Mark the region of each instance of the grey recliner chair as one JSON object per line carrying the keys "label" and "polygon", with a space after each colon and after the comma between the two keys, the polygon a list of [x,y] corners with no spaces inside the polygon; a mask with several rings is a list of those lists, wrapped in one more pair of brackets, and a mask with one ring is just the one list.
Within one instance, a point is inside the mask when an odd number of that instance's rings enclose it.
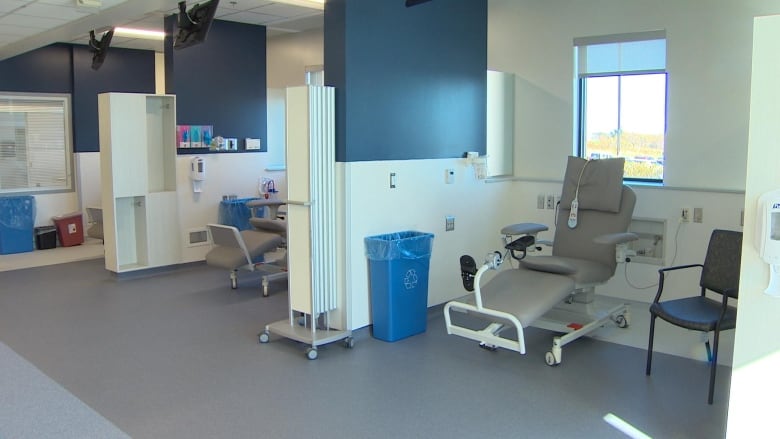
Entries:
{"label": "grey recliner chair", "polygon": [[265,273],[262,278],[263,295],[268,296],[269,281],[279,278],[287,278],[286,264],[279,264],[277,260],[269,262],[264,260],[266,254],[277,249],[283,244],[284,240],[278,233],[250,230],[239,231],[236,227],[218,224],[208,224],[207,227],[212,238],[214,246],[206,255],[206,261],[208,265],[226,269],[230,271],[230,284],[232,289],[238,288],[237,274],[239,270],[254,271],[261,271]]}
{"label": "grey recliner chair", "polygon": [[[501,229],[506,245],[506,253],[495,252],[488,255],[484,264],[479,269],[471,256],[461,256],[461,273],[466,289],[475,292],[446,304],[444,311],[448,333],[479,341],[481,346],[491,349],[499,347],[525,353],[523,329],[531,325],[565,334],[554,337],[552,349],[544,355],[547,363],[552,366],[561,363],[563,346],[600,328],[610,321],[623,328],[629,325],[628,306],[623,302],[605,310],[596,309],[593,303],[595,287],[608,281],[614,274],[622,253],[616,248],[638,238],[628,231],[636,201],[635,193],[622,183],[624,158],[585,161],[581,158],[569,157],[556,223],[552,254],[547,256],[527,256],[537,250],[536,234],[548,229],[546,225],[529,223],[511,225]],[[519,260],[518,267],[500,271],[485,286],[480,285],[483,274],[491,269],[498,269],[508,254]],[[489,322],[487,326],[479,328],[453,322],[452,311],[464,312]],[[506,329],[516,329],[516,339],[504,335]]]}

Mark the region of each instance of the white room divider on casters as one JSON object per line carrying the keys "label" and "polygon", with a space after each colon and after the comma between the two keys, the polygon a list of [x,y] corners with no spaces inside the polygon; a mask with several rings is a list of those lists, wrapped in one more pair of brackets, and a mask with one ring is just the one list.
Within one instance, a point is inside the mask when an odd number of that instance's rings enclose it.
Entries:
{"label": "white room divider on casters", "polygon": [[267,342],[271,332],[311,345],[305,353],[309,359],[317,359],[317,346],[343,339],[346,347],[353,347],[352,331],[338,330],[333,327],[346,327],[342,324],[331,325],[329,313],[338,307],[336,260],[336,227],[335,128],[334,89],[330,87],[312,86],[287,88],[286,129],[286,157],[288,192],[288,235],[287,239],[289,278],[289,318],[266,326],[265,331],[260,334],[260,342]]}

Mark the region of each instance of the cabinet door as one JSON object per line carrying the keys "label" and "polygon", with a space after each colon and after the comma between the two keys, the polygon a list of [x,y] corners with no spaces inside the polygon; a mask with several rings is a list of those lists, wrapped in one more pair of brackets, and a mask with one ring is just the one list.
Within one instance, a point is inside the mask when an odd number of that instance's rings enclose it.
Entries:
{"label": "cabinet door", "polygon": [[177,194],[174,190],[169,192],[155,192],[147,195],[146,213],[148,253],[148,266],[160,266],[176,264],[181,261],[181,247],[179,238],[181,234],[177,206]]}
{"label": "cabinet door", "polygon": [[146,194],[148,190],[148,173],[146,120],[146,101],[144,95],[122,94],[110,94],[110,142],[111,166],[113,177],[113,192],[115,197],[141,196]]}

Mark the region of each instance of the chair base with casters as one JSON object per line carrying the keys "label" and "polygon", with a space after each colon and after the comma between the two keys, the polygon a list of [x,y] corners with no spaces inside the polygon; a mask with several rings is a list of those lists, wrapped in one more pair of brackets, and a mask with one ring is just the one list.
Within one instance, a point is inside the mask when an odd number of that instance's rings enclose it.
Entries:
{"label": "chair base with casters", "polygon": [[207,227],[214,243],[214,247],[206,254],[206,261],[208,265],[227,269],[230,273],[230,287],[235,290],[238,286],[238,270],[259,271],[266,273],[262,276],[263,296],[268,296],[269,283],[274,280],[287,278],[286,258],[269,261],[260,261],[269,253],[282,246],[283,238],[277,234],[253,230],[239,231],[236,227],[210,223]]}
{"label": "chair base with casters", "polygon": [[[489,270],[498,269],[502,262],[501,256],[491,254],[474,276],[474,293],[446,304],[444,308],[445,323],[448,334],[457,335],[479,342],[481,347],[492,350],[498,347],[525,354],[524,329],[531,326],[563,334],[553,337],[552,348],[544,355],[547,365],[554,366],[562,363],[562,347],[597,330],[611,322],[622,328],[627,327],[631,318],[627,303],[620,303],[605,309],[598,309],[591,298],[593,287],[583,287],[577,288],[573,280],[565,276],[551,276],[547,273],[521,268],[500,271],[485,287],[480,285],[482,276]],[[488,324],[480,329],[471,328],[474,324],[462,325],[452,321],[453,312],[466,313]],[[510,338],[504,335],[508,329],[515,329],[516,338]],[[585,300],[577,300],[583,296],[590,298]]]}
{"label": "chair base with casters", "polygon": [[[553,338],[552,349],[545,354],[547,365],[555,366],[562,362],[562,347],[612,322],[620,328],[628,327],[630,317],[627,303],[616,303],[601,309],[594,301],[595,287],[606,282],[614,275],[617,264],[625,253],[617,249],[638,238],[635,234],[627,232],[636,201],[635,192],[622,184],[624,162],[623,158],[591,161],[569,157],[556,224],[554,242],[536,241],[536,234],[548,230],[546,225],[527,223],[515,224],[503,228],[505,251],[489,254],[479,269],[469,256],[461,256],[461,275],[466,289],[474,293],[446,304],[444,309],[447,332],[478,341],[482,347],[491,348],[501,347],[525,354],[524,328],[532,326],[561,333]],[[472,329],[453,322],[452,311],[466,312],[488,322],[482,329]],[[510,256],[518,262],[518,267],[501,271],[482,286],[481,279],[487,270],[496,269]],[[542,248],[536,245],[553,245],[552,255],[533,255]],[[518,338],[512,339],[501,336],[506,329],[515,329]]]}
{"label": "chair base with casters", "polygon": [[[647,354],[646,375],[651,374],[653,348],[656,318],[660,318],[676,326],[705,333],[714,333],[712,349],[708,338],[706,342],[710,371],[708,395],[708,403],[712,405],[714,398],[714,387],[716,374],[720,331],[734,329],[736,325],[737,309],[729,304],[729,299],[738,299],[738,294],[742,239],[742,232],[722,230],[714,230],[711,235],[704,263],[663,268],[659,270],[659,285],[657,293],[649,309],[651,316]],[[700,268],[701,274],[699,285],[701,293],[697,296],[661,301],[666,277],[669,272]],[[721,295],[720,302],[706,296],[707,291]]]}

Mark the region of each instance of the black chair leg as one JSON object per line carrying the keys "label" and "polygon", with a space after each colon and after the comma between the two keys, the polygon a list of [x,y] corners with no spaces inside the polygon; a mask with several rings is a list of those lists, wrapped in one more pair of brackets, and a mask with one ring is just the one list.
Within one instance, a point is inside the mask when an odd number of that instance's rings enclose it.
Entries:
{"label": "black chair leg", "polygon": [[708,403],[713,404],[714,391],[715,379],[716,375],[717,363],[719,340],[719,331],[715,329],[714,334],[714,341],[713,352],[711,362],[711,371],[710,375],[709,386]]}
{"label": "black chair leg", "polygon": [[646,376],[651,374],[651,368],[653,348],[654,332],[654,328],[656,316],[652,314],[651,315],[649,334],[649,339],[647,351]]}

